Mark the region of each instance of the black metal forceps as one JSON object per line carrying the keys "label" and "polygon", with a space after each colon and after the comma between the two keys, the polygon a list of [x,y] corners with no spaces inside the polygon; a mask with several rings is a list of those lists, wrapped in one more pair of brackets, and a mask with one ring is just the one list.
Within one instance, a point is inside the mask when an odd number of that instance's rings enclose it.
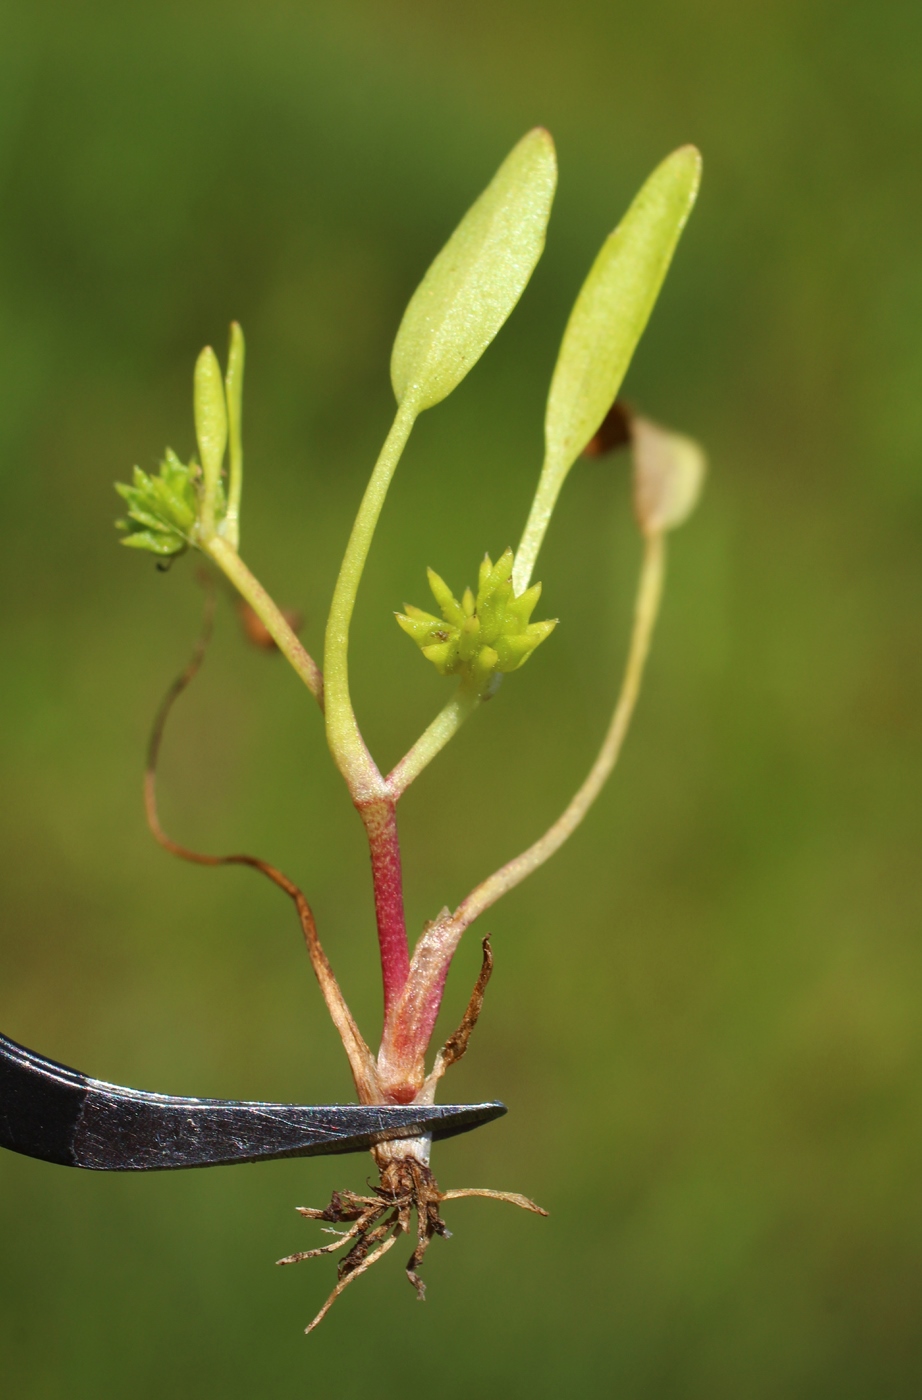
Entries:
{"label": "black metal forceps", "polygon": [[292,1105],[176,1097],[134,1090],[100,1081],[50,1060],[0,1035],[0,1147],[52,1163],[98,1171],[140,1171],[169,1170],[357,1152],[384,1140],[428,1135],[435,1139],[451,1137],[502,1116],[507,1110],[503,1103],[437,1106]]}

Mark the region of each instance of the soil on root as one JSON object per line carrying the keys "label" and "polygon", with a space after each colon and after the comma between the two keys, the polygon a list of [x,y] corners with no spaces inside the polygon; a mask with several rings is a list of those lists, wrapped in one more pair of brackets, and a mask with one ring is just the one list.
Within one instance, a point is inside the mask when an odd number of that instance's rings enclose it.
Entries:
{"label": "soil on root", "polygon": [[299,1215],[325,1222],[330,1226],[347,1225],[346,1231],[328,1230],[338,1236],[334,1242],[315,1249],[298,1252],[277,1261],[279,1265],[293,1264],[332,1253],[349,1245],[348,1252],[338,1263],[337,1284],[316,1316],[305,1330],[308,1334],[321,1322],[345,1288],[387,1253],[402,1234],[412,1235],[412,1216],[416,1214],[416,1245],[406,1265],[406,1274],[420,1301],[424,1300],[426,1286],[417,1271],[432,1240],[435,1236],[451,1237],[439,1210],[443,1201],[469,1197],[484,1197],[505,1201],[543,1216],[549,1213],[521,1194],[478,1188],[441,1191],[428,1165],[413,1157],[398,1157],[383,1164],[379,1184],[368,1197],[346,1191],[334,1192],[326,1209],[298,1207]]}

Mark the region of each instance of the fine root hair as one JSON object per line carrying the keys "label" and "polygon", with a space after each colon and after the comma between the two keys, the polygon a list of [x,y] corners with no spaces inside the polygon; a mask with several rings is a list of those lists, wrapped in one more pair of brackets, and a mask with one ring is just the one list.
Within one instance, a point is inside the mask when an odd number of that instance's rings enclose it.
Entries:
{"label": "fine root hair", "polygon": [[382,1168],[379,1185],[367,1196],[345,1191],[334,1192],[329,1205],[323,1209],[299,1207],[297,1212],[306,1218],[348,1227],[332,1243],[284,1257],[276,1262],[283,1266],[330,1254],[349,1245],[348,1252],[339,1260],[336,1285],[305,1331],[310,1334],[349,1285],[377,1262],[393,1246],[401,1235],[413,1235],[412,1216],[416,1215],[415,1246],[405,1268],[419,1301],[424,1301],[426,1286],[418,1271],[434,1236],[451,1237],[440,1211],[441,1202],[470,1197],[483,1197],[503,1201],[545,1217],[549,1213],[522,1194],[478,1188],[458,1189],[442,1192],[429,1167],[411,1156],[388,1161]]}

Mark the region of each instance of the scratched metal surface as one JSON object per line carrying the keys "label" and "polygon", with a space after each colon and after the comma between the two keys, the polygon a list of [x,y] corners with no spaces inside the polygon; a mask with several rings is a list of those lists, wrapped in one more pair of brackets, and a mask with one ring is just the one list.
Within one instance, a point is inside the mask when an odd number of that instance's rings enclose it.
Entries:
{"label": "scratched metal surface", "polygon": [[50,1060],[0,1035],[0,1147],[53,1163],[99,1171],[139,1171],[172,1170],[364,1151],[374,1140],[418,1135],[421,1125],[432,1138],[451,1137],[502,1116],[506,1109],[500,1104],[423,1107],[308,1106],[175,1097],[107,1084]]}

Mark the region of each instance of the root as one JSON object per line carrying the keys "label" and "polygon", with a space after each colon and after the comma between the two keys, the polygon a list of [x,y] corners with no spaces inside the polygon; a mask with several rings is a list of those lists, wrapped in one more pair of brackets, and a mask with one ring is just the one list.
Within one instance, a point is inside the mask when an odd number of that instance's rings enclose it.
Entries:
{"label": "root", "polygon": [[299,1207],[298,1212],[309,1219],[350,1226],[332,1244],[290,1255],[276,1262],[282,1266],[329,1254],[350,1244],[338,1267],[336,1286],[305,1331],[309,1333],[321,1322],[339,1296],[355,1278],[369,1269],[394,1245],[400,1235],[411,1233],[411,1218],[416,1213],[416,1245],[406,1265],[407,1277],[421,1302],[425,1296],[425,1284],[417,1272],[434,1236],[451,1237],[438,1207],[445,1201],[477,1196],[501,1200],[546,1217],[548,1212],[523,1195],[477,1188],[441,1192],[429,1167],[411,1156],[389,1160],[382,1166],[380,1182],[372,1195],[362,1196],[346,1191],[334,1193],[326,1209]]}

